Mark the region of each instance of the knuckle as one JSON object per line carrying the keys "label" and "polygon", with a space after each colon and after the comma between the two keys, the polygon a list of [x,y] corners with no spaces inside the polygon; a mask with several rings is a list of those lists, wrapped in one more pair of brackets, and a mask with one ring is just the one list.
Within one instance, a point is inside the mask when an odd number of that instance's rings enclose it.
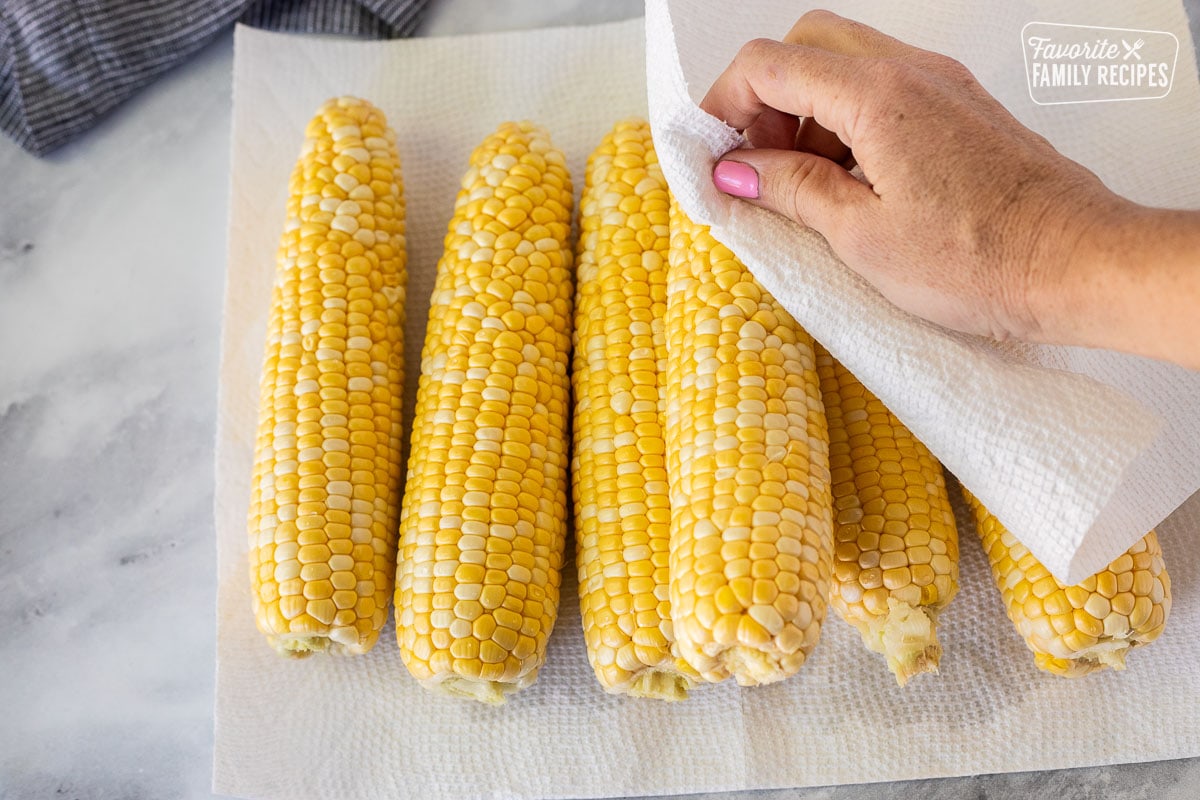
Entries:
{"label": "knuckle", "polygon": [[867,25],[856,20],[846,19],[842,19],[840,26],[849,37],[861,44],[869,43],[879,32]]}
{"label": "knuckle", "polygon": [[935,54],[934,63],[937,69],[954,83],[972,85],[977,83],[974,75],[968,67],[960,61],[951,57],[940,54]]}
{"label": "knuckle", "polygon": [[821,34],[844,28],[850,21],[830,11],[823,9],[814,9],[804,13],[790,29],[784,41],[804,44],[815,38],[822,39]]}
{"label": "knuckle", "polygon": [[970,70],[960,61],[952,57],[943,54],[939,54],[939,60],[945,69],[953,73],[961,75],[971,75]]}
{"label": "knuckle", "polygon": [[820,25],[835,24],[845,19],[836,14],[825,9],[813,9],[802,14],[797,23],[797,27],[801,25]]}
{"label": "knuckle", "polygon": [[735,60],[751,62],[752,63],[762,61],[769,58],[777,43],[765,37],[758,37],[748,41],[740,48]]}

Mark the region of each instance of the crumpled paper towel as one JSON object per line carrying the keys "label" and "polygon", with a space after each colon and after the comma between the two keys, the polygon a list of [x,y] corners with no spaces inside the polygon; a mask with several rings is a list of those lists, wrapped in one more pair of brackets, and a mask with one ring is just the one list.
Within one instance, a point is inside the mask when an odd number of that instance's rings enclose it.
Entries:
{"label": "crumpled paper towel", "polygon": [[[682,206],[740,256],[770,292],[825,346],[868,385],[1058,578],[1074,583],[1100,570],[1200,487],[1200,373],[1132,356],[1062,347],[1000,346],[977,337],[952,334],[901,312],[839,263],[820,236],[768,212],[719,194],[709,180],[713,159],[740,144],[736,133],[695,105],[744,42],[759,36],[781,38],[805,9],[787,1],[746,0],[736,10],[710,0],[652,0],[647,4],[648,66],[651,119],[664,172]],[[905,40],[959,58],[1019,118],[1073,158],[1092,168],[1117,192],[1151,205],[1200,208],[1200,92],[1184,11],[1177,3],[1130,4],[1122,0],[1002,3],[937,0],[921,3],[919,14],[910,4],[844,0],[825,6]],[[1031,20],[1175,32],[1181,43],[1172,90],[1162,100],[1038,106],[1029,98],[1020,31]]]}
{"label": "crumpled paper towel", "polygon": [[1190,501],[1159,528],[1177,600],[1163,639],[1129,658],[1130,670],[1069,682],[1039,673],[1006,618],[961,503],[962,590],[942,619],[943,671],[899,689],[879,656],[865,651],[853,629],[830,616],[812,659],[793,680],[750,691],[728,684],[698,689],[686,703],[671,704],[609,696],[599,690],[586,660],[572,569],[566,571],[560,617],[539,682],[498,709],[431,695],[416,685],[401,665],[390,623],[368,656],[287,661],[275,656],[255,628],[249,599],[245,530],[260,363],[276,244],[283,219],[287,179],[309,117],[328,96],[349,92],[370,98],[384,109],[399,136],[408,199],[410,262],[407,408],[410,412],[432,276],[455,192],[471,148],[504,118],[540,119],[566,151],[578,187],[584,159],[615,119],[646,111],[643,22],[482,36],[372,43],[277,35],[242,28],[236,35],[229,250],[218,411],[215,514],[219,579],[214,789],[220,793],[259,798],[527,798],[633,796],[903,779],[1200,756],[1200,636],[1200,603],[1200,496]]}

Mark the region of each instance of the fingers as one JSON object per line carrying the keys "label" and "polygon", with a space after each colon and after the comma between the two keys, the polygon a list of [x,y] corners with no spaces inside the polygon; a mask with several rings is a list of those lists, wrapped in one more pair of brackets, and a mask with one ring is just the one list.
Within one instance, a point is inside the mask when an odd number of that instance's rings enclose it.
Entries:
{"label": "fingers", "polygon": [[718,189],[773,211],[816,230],[827,238],[836,251],[844,242],[845,231],[854,229],[864,216],[872,212],[879,200],[869,187],[857,180],[840,166],[827,159],[808,153],[785,150],[744,149],[732,152],[717,163],[713,173],[713,180]]}
{"label": "fingers", "polygon": [[[746,133],[754,146],[784,149],[783,136],[794,118],[814,117],[820,127],[809,131],[809,120],[804,120],[796,146],[847,164],[859,105],[878,91],[876,75],[887,61],[950,69],[956,62],[939,54],[909,45],[869,26],[821,9],[805,13],[780,43],[764,39],[749,41],[710,89],[700,107]],[[820,128],[835,135],[841,144],[823,133]]]}
{"label": "fingers", "polygon": [[756,147],[783,149],[792,147],[797,138],[799,125],[799,121],[796,117],[774,109],[764,109],[755,122],[743,131],[751,146]]}
{"label": "fingers", "polygon": [[738,130],[750,130],[762,119],[779,112],[796,117],[811,117],[851,147],[856,123],[854,111],[871,90],[871,82],[868,72],[856,66],[851,57],[816,48],[758,39],[744,45],[731,64],[712,86],[700,107]]}

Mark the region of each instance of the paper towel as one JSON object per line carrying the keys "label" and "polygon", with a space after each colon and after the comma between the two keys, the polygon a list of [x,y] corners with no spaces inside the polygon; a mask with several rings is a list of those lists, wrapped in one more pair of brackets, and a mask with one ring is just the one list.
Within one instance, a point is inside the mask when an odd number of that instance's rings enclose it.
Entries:
{"label": "paper towel", "polygon": [[236,39],[229,250],[219,397],[215,508],[219,577],[214,782],[216,792],[263,798],[329,798],[590,797],[647,795],[901,779],[1200,756],[1200,636],[1200,603],[1200,498],[1193,499],[1160,528],[1177,602],[1162,640],[1129,656],[1130,670],[1069,682],[1039,673],[1006,619],[967,518],[962,515],[962,591],[943,616],[941,639],[946,651],[940,676],[923,676],[900,690],[879,656],[865,651],[852,628],[831,617],[811,661],[788,682],[750,691],[726,684],[699,690],[685,703],[671,705],[603,694],[586,662],[572,569],[566,572],[560,617],[539,682],[497,709],[431,695],[417,686],[401,665],[390,623],[373,652],[361,658],[286,661],[273,654],[253,625],[247,576],[245,523],[265,319],[287,181],[307,119],[326,97],[347,92],[369,97],[383,108],[399,135],[408,198],[410,262],[407,407],[409,411],[434,268],[457,186],[471,148],[503,119],[529,117],[543,121],[566,152],[578,187],[584,158],[616,118],[645,112],[642,22],[472,37],[368,43],[280,35],[239,28]]}
{"label": "paper towel", "polygon": [[[713,159],[740,144],[736,133],[699,109],[696,104],[743,43],[758,36],[780,38],[805,8],[775,0],[742,1],[735,15],[711,0],[652,0],[647,4],[648,66],[651,117],[663,170],[682,206],[740,256],[770,292],[825,346],[868,385],[1056,576],[1073,583],[1098,571],[1154,526],[1200,486],[1200,373],[1116,353],[1052,347],[1001,347],[977,337],[951,334],[900,311],[838,262],[822,238],[771,213],[719,194],[709,180]],[[918,15],[909,4],[848,0],[823,5],[911,42],[961,59],[1019,119],[1049,139],[1058,149],[1096,171],[1111,188],[1140,202],[1174,207],[1200,208],[1200,94],[1183,7],[1173,3],[1131,4],[1122,1],[1022,3],[924,2]],[[1172,31],[1182,43],[1173,86],[1166,99],[1037,107],[1028,93],[1021,41],[1021,28],[1031,20]]]}

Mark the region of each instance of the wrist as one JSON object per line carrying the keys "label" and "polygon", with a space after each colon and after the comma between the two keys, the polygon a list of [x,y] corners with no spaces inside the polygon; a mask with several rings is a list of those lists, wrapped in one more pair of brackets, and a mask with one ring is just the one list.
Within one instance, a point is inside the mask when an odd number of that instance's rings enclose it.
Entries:
{"label": "wrist", "polygon": [[1037,272],[1043,277],[1031,290],[1030,307],[1034,325],[1028,338],[1039,343],[1124,349],[1120,344],[1130,337],[1128,313],[1125,304],[1130,286],[1136,279],[1130,272],[1130,261],[1125,254],[1136,248],[1138,206],[1102,188],[1089,202],[1065,204],[1047,212],[1041,223],[1042,234],[1034,256],[1043,267]]}
{"label": "wrist", "polygon": [[1046,324],[1041,342],[1111,349],[1170,361],[1192,368],[1200,368],[1200,237],[1200,214],[1194,211],[1180,211],[1145,207],[1113,195],[1111,201],[1096,206],[1075,224],[1058,291],[1046,293],[1040,301]]}

